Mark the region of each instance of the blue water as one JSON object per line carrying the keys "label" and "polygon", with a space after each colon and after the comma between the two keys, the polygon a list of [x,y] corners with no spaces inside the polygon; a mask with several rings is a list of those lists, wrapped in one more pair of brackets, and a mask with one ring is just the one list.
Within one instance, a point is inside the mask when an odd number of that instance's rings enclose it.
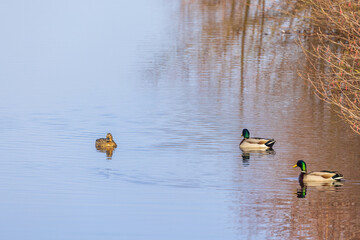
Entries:
{"label": "blue water", "polygon": [[[323,238],[329,231],[329,223],[317,220],[322,214],[340,227],[330,231],[330,236],[347,238],[352,230],[342,222],[351,221],[353,228],[359,229],[359,147],[360,140],[328,107],[314,97],[298,76],[295,67],[301,52],[291,40],[272,30],[271,22],[264,28],[271,36],[263,39],[262,47],[247,34],[245,40],[246,52],[241,52],[242,36],[227,36],[224,44],[219,8],[183,1],[49,1],[16,1],[0,3],[0,29],[3,36],[0,40],[0,154],[1,158],[0,173],[0,239],[260,239]],[[326,186],[308,187],[305,199],[296,198],[298,169],[290,168],[300,158],[306,160],[310,169],[330,168],[340,171],[348,178],[341,187]],[[252,153],[247,156],[238,148],[241,132],[246,126],[253,135],[276,138],[274,154]],[[95,139],[106,136],[111,131],[118,146],[111,158],[95,149]],[[259,24],[248,23],[248,27],[255,35],[259,33]],[[272,47],[276,43],[280,44],[281,53],[275,53]]]}

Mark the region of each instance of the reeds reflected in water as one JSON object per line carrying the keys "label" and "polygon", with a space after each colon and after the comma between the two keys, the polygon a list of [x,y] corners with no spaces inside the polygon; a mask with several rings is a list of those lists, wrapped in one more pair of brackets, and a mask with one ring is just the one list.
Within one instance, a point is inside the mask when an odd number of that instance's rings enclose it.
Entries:
{"label": "reeds reflected in water", "polygon": [[343,173],[346,179],[360,179],[358,162],[360,141],[334,113],[329,110],[329,106],[318,100],[307,85],[297,75],[297,71],[306,69],[306,62],[301,50],[295,43],[296,38],[302,40],[307,48],[311,45],[311,38],[298,34],[301,23],[298,19],[285,19],[278,7],[288,10],[295,6],[276,5],[275,1],[245,1],[224,0],[222,1],[183,1],[179,31],[177,65],[182,72],[182,76],[196,87],[202,95],[215,94],[218,100],[216,105],[219,115],[230,112],[237,114],[238,124],[234,124],[234,131],[240,134],[243,127],[248,126],[276,139],[276,152],[255,152],[239,151],[236,173],[233,181],[237,188],[231,197],[229,208],[233,211],[234,227],[243,238],[280,239],[349,239],[359,237],[360,221],[360,210],[357,206],[360,201],[360,186],[347,182],[315,186],[298,186],[298,172],[294,173],[291,168],[295,159],[313,159],[314,169],[326,165]]}

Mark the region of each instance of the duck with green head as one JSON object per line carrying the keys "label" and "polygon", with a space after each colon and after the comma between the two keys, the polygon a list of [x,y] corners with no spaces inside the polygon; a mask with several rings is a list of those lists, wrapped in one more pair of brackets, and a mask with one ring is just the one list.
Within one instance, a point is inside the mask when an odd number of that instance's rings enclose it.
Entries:
{"label": "duck with green head", "polygon": [[250,133],[248,129],[243,129],[242,133],[243,139],[240,143],[239,145],[240,149],[245,150],[261,150],[272,149],[272,147],[275,143],[276,141],[273,139],[264,138],[254,137],[250,138]]}
{"label": "duck with green head", "polygon": [[302,160],[298,160],[296,164],[292,167],[298,167],[302,170],[299,176],[299,181],[300,183],[313,182],[332,182],[341,180],[343,177],[343,175],[339,173],[338,172],[325,170],[316,172],[307,172],[307,170],[306,163]]}

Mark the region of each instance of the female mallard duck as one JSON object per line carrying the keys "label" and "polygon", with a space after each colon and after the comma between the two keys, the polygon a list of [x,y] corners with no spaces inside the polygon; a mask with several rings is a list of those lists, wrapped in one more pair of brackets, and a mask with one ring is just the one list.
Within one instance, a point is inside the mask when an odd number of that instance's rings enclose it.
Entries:
{"label": "female mallard duck", "polygon": [[117,146],[117,145],[113,140],[112,134],[111,133],[107,133],[107,134],[106,138],[100,138],[96,140],[96,147],[97,149],[106,148],[116,148]]}
{"label": "female mallard duck", "polygon": [[300,175],[299,176],[299,181],[300,183],[305,182],[332,182],[337,181],[343,178],[343,175],[339,173],[332,171],[327,171],[327,170],[316,172],[311,172],[307,173],[306,163],[302,160],[299,160],[296,165],[292,166],[295,168],[296,167],[300,167],[301,171]]}
{"label": "female mallard duck", "polygon": [[242,136],[245,138],[240,142],[239,147],[243,150],[249,150],[254,149],[261,150],[272,149],[272,147],[275,143],[276,141],[273,139],[259,138],[255,138],[257,137],[250,138],[250,134],[248,130],[247,129],[243,129]]}

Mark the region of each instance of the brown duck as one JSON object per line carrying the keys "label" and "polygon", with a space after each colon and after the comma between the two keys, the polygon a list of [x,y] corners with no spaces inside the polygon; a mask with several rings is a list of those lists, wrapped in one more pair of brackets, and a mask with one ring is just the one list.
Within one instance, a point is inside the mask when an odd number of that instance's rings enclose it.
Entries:
{"label": "brown duck", "polygon": [[106,138],[100,138],[96,140],[96,147],[97,149],[112,148],[116,148],[117,146],[117,145],[113,140],[112,134],[111,133],[107,133]]}

